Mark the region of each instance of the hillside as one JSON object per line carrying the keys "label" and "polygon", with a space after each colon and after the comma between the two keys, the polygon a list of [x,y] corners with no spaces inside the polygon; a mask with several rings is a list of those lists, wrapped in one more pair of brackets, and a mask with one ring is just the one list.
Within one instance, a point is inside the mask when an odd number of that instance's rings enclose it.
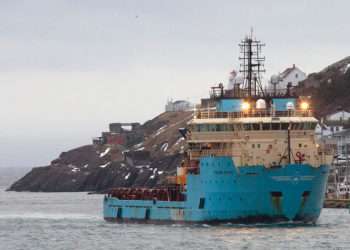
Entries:
{"label": "hillside", "polygon": [[191,117],[191,112],[166,112],[142,125],[140,129],[143,134],[143,141],[129,147],[125,147],[120,145],[85,145],[60,154],[58,158],[52,161],[50,165],[41,167],[35,167],[23,177],[10,186],[9,190],[14,191],[29,191],[52,192],[79,191],[102,191],[112,187],[122,187],[139,186],[151,187],[163,184],[167,175],[173,175],[176,170],[176,166],[181,162],[184,145],[184,141],[178,130],[180,127],[184,127]]}
{"label": "hillside", "polygon": [[317,73],[313,73],[308,76],[307,79],[302,82],[296,90],[298,94],[303,95],[312,95],[314,104],[317,116],[321,117],[335,111],[340,107],[345,109],[350,110],[350,57],[347,57],[327,67],[321,71]]}
{"label": "hillside", "polygon": [[[37,191],[50,192],[73,191],[102,191],[112,187],[142,187],[152,187],[164,184],[167,176],[175,174],[176,168],[182,159],[185,143],[177,129],[185,126],[192,116],[191,112],[165,112],[137,128],[140,136],[133,137],[126,146],[118,145],[109,145],[108,143],[87,145],[61,153],[58,158],[52,161],[50,165],[41,167],[35,167],[27,174],[12,185],[8,190],[21,191]],[[308,95],[312,96],[314,108],[318,117],[323,116],[335,111],[340,107],[350,110],[350,56],[327,67],[320,72],[311,74],[294,89],[299,95]]]}

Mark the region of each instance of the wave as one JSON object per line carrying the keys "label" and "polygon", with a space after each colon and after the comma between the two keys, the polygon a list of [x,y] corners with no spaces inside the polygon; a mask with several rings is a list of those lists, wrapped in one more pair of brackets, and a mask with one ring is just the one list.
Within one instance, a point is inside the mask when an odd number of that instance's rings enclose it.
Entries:
{"label": "wave", "polygon": [[0,214],[0,219],[39,219],[60,220],[65,219],[76,220],[83,220],[81,219],[88,220],[102,220],[102,217],[93,215],[74,213],[27,213],[15,214],[8,213],[4,214]]}

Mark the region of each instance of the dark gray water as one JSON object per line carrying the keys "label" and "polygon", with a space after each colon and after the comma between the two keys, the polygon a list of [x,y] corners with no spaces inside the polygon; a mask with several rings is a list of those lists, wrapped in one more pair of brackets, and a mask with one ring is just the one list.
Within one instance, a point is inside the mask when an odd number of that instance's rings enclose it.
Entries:
{"label": "dark gray water", "polygon": [[272,225],[274,226],[260,225],[253,226],[224,224],[219,226],[197,225],[190,226],[176,225],[119,224],[103,222],[101,213],[102,195],[86,195],[86,193],[25,193],[5,192],[1,188],[0,193],[0,250],[28,250],[33,249],[37,250],[44,249],[56,250],[81,249],[87,250],[106,249],[350,249],[350,213],[346,210],[324,209],[317,226]]}

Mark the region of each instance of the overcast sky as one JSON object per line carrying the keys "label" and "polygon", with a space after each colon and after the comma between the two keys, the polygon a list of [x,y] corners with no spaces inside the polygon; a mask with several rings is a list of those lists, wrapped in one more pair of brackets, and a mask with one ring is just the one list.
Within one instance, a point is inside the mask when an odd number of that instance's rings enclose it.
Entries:
{"label": "overcast sky", "polygon": [[283,70],[294,63],[307,73],[318,71],[330,64],[350,54],[349,1],[260,1],[206,1],[202,0],[152,1],[120,1],[56,0],[31,1],[1,0],[0,8],[0,166],[32,166],[45,165],[62,151],[90,143],[92,137],[107,129],[109,122],[145,121],[162,112],[167,98],[195,100],[207,95],[209,86],[219,82],[227,83],[228,73],[234,68],[238,69],[238,42],[254,27],[255,36],[266,43],[265,49],[267,76]]}

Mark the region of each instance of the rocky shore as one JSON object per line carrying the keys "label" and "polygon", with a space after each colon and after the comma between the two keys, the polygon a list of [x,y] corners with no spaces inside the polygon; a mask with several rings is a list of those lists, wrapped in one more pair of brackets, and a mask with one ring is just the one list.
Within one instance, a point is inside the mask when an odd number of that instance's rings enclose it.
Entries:
{"label": "rocky shore", "polygon": [[184,127],[191,118],[192,112],[166,112],[147,122],[140,127],[143,134],[142,140],[131,146],[125,146],[117,144],[85,145],[60,154],[58,158],[52,161],[49,166],[35,167],[23,177],[11,185],[8,190],[12,191],[57,192],[93,191],[102,192],[112,187],[148,187],[161,186],[166,180],[167,176],[176,174],[176,166],[181,163],[185,146],[183,137],[178,131],[179,128]]}

